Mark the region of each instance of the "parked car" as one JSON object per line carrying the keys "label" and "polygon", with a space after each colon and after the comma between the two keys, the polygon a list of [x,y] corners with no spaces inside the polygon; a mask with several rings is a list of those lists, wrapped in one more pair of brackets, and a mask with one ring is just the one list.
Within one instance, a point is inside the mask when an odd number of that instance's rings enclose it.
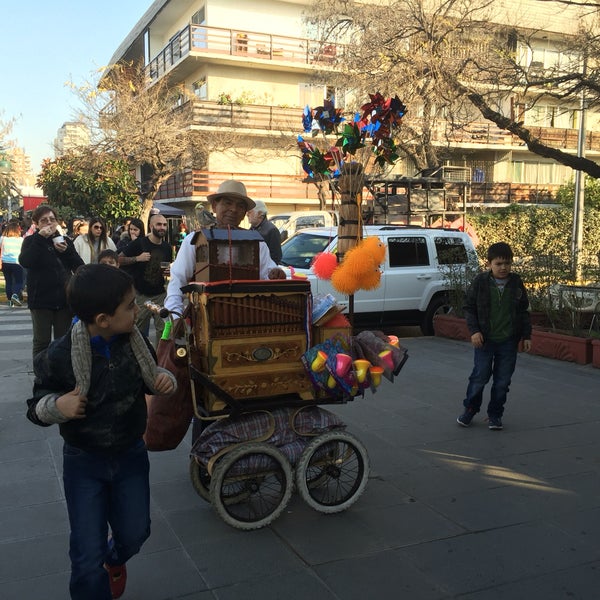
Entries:
{"label": "parked car", "polygon": [[[456,274],[457,270],[463,273],[463,278],[465,285],[478,268],[475,248],[468,234],[456,230],[382,225],[364,227],[364,236],[378,236],[387,247],[385,260],[381,267],[382,273],[381,284],[377,289],[369,291],[359,290],[354,296],[354,315],[357,322],[379,325],[419,325],[425,335],[433,335],[433,316],[450,311],[449,292],[456,283],[449,280],[445,273],[449,267]],[[330,281],[318,279],[310,270],[311,263],[316,254],[325,251],[335,253],[337,246],[337,227],[302,229],[282,245],[282,265],[292,267],[298,273],[307,275],[311,283],[313,295],[331,293],[343,304],[344,298],[332,286]]]}
{"label": "parked car", "polygon": [[292,212],[274,215],[268,219],[277,226],[280,231],[282,241],[284,241],[301,229],[313,227],[333,227],[338,225],[337,213],[331,211],[292,211]]}

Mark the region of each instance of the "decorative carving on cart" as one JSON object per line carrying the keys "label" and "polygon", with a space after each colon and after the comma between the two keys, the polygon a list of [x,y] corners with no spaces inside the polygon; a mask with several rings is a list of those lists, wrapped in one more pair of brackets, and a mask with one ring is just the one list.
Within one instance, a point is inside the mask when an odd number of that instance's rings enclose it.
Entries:
{"label": "decorative carving on cart", "polygon": [[[305,394],[308,400],[312,397],[312,384],[301,368],[295,371],[287,371],[275,373],[258,373],[241,377],[212,377],[213,382],[234,398],[241,399],[265,398],[287,394]],[[211,408],[215,409],[215,403]]]}
{"label": "decorative carving on cart", "polygon": [[253,374],[255,370],[265,369],[278,370],[299,365],[301,357],[307,349],[306,338],[300,334],[279,337],[269,337],[233,340],[215,340],[206,345],[209,373],[219,376],[225,370],[240,377]]}
{"label": "decorative carving on cart", "polygon": [[224,361],[233,365],[237,365],[241,363],[256,362],[263,363],[269,361],[273,362],[282,359],[297,359],[301,356],[302,352],[300,347],[296,345],[287,348],[263,346],[262,345],[252,349],[248,349],[243,351],[229,352],[224,349],[223,352]]}

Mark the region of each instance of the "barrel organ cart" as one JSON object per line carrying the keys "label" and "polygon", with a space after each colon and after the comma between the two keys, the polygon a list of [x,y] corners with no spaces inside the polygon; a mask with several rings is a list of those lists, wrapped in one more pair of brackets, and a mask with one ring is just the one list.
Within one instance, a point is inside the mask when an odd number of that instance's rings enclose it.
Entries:
{"label": "barrel organ cart", "polygon": [[182,289],[189,301],[186,310],[186,337],[180,350],[187,353],[195,418],[190,465],[190,478],[197,493],[212,504],[225,523],[244,530],[266,526],[281,514],[290,499],[293,487],[312,508],[325,513],[340,512],[353,504],[365,488],[369,473],[369,459],[364,445],[346,430],[340,418],[320,406],[345,403],[375,388],[382,374],[392,380],[406,359],[406,352],[384,335],[373,335],[366,341],[352,337],[349,322],[341,315],[324,326],[313,322],[313,301],[308,280],[259,280],[259,238],[256,232],[212,229],[198,232],[196,240],[196,280]]}

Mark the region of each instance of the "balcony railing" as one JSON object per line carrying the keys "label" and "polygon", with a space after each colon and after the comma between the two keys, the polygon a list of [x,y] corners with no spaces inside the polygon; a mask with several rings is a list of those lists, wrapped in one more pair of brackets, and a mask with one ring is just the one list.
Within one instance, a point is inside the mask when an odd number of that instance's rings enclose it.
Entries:
{"label": "balcony railing", "polygon": [[[258,130],[297,133],[301,131],[301,108],[278,107],[274,106],[229,103],[221,104],[217,102],[192,100],[184,104],[182,110],[193,110],[193,124],[203,126],[228,127]],[[489,122],[475,122],[447,134],[443,124],[432,130],[432,142],[449,143],[454,145],[467,144],[486,146],[509,146],[515,149],[524,148],[524,143],[521,139]],[[542,142],[560,149],[576,149],[578,132],[576,129],[565,129],[529,126],[530,132]],[[585,138],[585,148],[589,151],[600,151],[600,132],[588,131]],[[408,117],[406,123],[418,124],[418,120],[412,121]]]}
{"label": "balcony railing", "polygon": [[189,24],[170,40],[170,41],[146,67],[152,81],[164,75],[167,71],[189,55],[205,54],[249,58],[262,61],[280,61],[299,64],[325,66],[332,63],[343,52],[343,46],[334,44],[323,44],[318,41],[305,38],[288,37],[255,32]]}
{"label": "balcony railing", "polygon": [[[200,170],[187,170],[172,177],[162,185],[157,196],[157,200],[184,199],[203,201],[208,194],[215,193],[221,182],[227,179],[236,179],[244,182],[250,197],[279,200],[282,202],[319,205],[316,185],[304,183],[302,176],[233,172],[212,172]],[[481,183],[471,182],[469,198],[465,206],[493,204],[530,203],[538,204],[554,202],[556,192],[560,186],[551,184],[498,183],[492,182]],[[371,199],[370,194],[365,190],[365,199]]]}
{"label": "balcony railing", "polygon": [[319,204],[316,186],[303,183],[301,176],[231,172],[221,172],[197,170],[186,170],[170,178],[161,186],[156,199],[163,200],[178,198],[197,198],[200,202],[209,194],[215,193],[218,187],[224,180],[236,179],[241,181],[245,184],[249,197],[270,198]]}

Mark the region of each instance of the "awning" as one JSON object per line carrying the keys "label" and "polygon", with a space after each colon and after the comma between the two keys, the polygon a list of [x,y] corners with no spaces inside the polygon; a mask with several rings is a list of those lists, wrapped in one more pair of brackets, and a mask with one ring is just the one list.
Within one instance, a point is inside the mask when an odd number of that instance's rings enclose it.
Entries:
{"label": "awning", "polygon": [[162,215],[167,216],[181,216],[185,214],[185,211],[181,209],[162,203],[153,203],[153,210],[158,210]]}

